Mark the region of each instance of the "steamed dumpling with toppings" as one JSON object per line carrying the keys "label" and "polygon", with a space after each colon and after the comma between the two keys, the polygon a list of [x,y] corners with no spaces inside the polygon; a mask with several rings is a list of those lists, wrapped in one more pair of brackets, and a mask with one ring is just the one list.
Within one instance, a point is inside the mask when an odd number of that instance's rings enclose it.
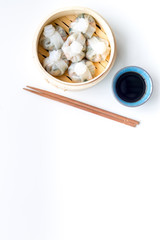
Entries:
{"label": "steamed dumpling with toppings", "polygon": [[65,42],[62,47],[62,49],[67,59],[73,61],[71,62],[76,62],[80,61],[85,57],[86,45],[86,40],[82,33],[74,33],[70,35]]}
{"label": "steamed dumpling with toppings", "polygon": [[89,38],[87,42],[87,47],[86,58],[93,62],[97,62],[104,61],[109,54],[110,52],[109,42],[106,40],[99,37],[97,37],[93,36],[90,40]]}
{"label": "steamed dumpling with toppings", "polygon": [[56,50],[60,49],[67,38],[67,35],[65,31],[62,27],[58,26],[55,27],[51,24],[44,27],[44,29],[43,34],[40,40],[40,44],[47,50]]}
{"label": "steamed dumpling with toppings", "polygon": [[71,34],[76,32],[80,32],[83,33],[86,38],[91,38],[92,36],[96,30],[96,24],[94,18],[87,14],[82,13],[84,14],[80,14],[70,25],[69,32]]}
{"label": "steamed dumpling with toppings", "polygon": [[72,63],[69,68],[68,71],[70,77],[73,81],[74,82],[78,83],[80,82],[84,82],[90,80],[94,77],[95,71],[95,67],[93,63],[85,59],[81,61],[76,63]]}
{"label": "steamed dumpling with toppings", "polygon": [[43,65],[47,72],[54,76],[60,76],[64,74],[64,73],[68,68],[68,61],[62,51],[62,50],[58,49],[60,50],[54,50],[49,52],[49,57],[45,58],[43,62]]}

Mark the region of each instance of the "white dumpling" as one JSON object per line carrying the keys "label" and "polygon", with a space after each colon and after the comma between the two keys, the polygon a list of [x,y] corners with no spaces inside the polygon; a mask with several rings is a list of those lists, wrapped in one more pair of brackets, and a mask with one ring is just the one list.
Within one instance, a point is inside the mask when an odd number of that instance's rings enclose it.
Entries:
{"label": "white dumpling", "polygon": [[80,61],[85,57],[86,45],[86,40],[82,33],[74,33],[70,35],[65,42],[62,47],[62,49],[67,59],[73,61],[71,62],[76,62]]}
{"label": "white dumpling", "polygon": [[72,81],[77,83],[82,82],[84,82],[90,80],[94,77],[95,73],[95,67],[93,63],[85,59],[81,61],[76,63],[72,63],[68,69],[69,76],[72,80]]}
{"label": "white dumpling", "polygon": [[87,47],[86,58],[93,62],[97,62],[104,61],[109,54],[110,54],[110,50],[111,50],[109,46],[109,42],[107,40],[97,37],[93,36],[92,38],[87,40]]}
{"label": "white dumpling", "polygon": [[96,30],[96,24],[94,18],[87,14],[82,13],[84,14],[81,14],[70,24],[69,31],[70,34],[77,32],[79,32],[83,33],[86,38],[91,38],[94,33]]}
{"label": "white dumpling", "polygon": [[49,57],[45,58],[43,62],[43,65],[47,72],[54,76],[60,76],[64,74],[64,73],[68,68],[68,61],[64,55],[62,51],[62,50],[58,49],[60,50],[54,50],[49,52]]}
{"label": "white dumpling", "polygon": [[65,31],[62,27],[58,26],[55,27],[51,24],[46,26],[45,25],[42,37],[40,39],[40,44],[47,50],[56,50],[60,49],[67,38],[67,35]]}

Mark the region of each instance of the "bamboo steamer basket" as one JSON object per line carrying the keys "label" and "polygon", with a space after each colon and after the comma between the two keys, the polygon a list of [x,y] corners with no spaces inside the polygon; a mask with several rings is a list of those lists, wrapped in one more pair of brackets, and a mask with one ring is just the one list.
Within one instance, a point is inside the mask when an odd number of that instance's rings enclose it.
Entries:
{"label": "bamboo steamer basket", "polygon": [[[33,56],[38,67],[44,76],[45,80],[46,80],[53,85],[64,90],[80,90],[88,88],[93,86],[105,78],[108,73],[112,67],[114,63],[116,56],[116,44],[114,35],[110,27],[104,18],[94,11],[88,8],[80,7],[73,7],[71,8],[66,8],[60,9],[54,12],[43,21],[37,31],[33,44]],[[91,15],[95,19],[96,23],[96,31],[94,35],[108,40],[110,45],[111,49],[110,55],[107,57],[105,61],[94,63],[95,67],[95,77],[88,81],[80,83],[73,83],[68,74],[68,71],[65,72],[63,76],[55,77],[50,74],[44,69],[42,64],[45,57],[49,56],[49,52],[44,49],[39,43],[39,40],[43,32],[44,27],[49,24],[58,25],[62,27],[69,34],[69,26],[72,21],[81,13],[85,13]]]}

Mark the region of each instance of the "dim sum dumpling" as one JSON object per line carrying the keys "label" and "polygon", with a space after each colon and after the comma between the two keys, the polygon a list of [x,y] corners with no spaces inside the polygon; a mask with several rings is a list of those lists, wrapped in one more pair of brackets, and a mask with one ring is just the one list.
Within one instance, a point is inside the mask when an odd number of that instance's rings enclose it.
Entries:
{"label": "dim sum dumpling", "polygon": [[60,76],[64,74],[64,73],[68,68],[68,61],[62,51],[62,50],[58,49],[60,50],[54,50],[49,52],[49,57],[45,58],[43,62],[43,65],[47,72],[54,76]]}
{"label": "dim sum dumpling", "polygon": [[93,34],[96,30],[96,25],[95,21],[92,16],[82,13],[84,14],[80,14],[70,25],[69,32],[70,34],[75,32],[79,32],[83,33],[86,38],[91,38]]}
{"label": "dim sum dumpling", "polygon": [[109,42],[106,40],[99,37],[97,37],[93,36],[90,40],[89,38],[87,42],[87,47],[86,58],[93,62],[97,62],[104,61],[109,54],[110,52]]}
{"label": "dim sum dumpling", "polygon": [[58,26],[55,27],[51,24],[44,27],[44,29],[43,34],[40,40],[40,44],[47,50],[56,50],[60,49],[67,38],[67,35],[65,31],[62,27]]}
{"label": "dim sum dumpling", "polygon": [[67,59],[73,61],[71,62],[76,62],[80,61],[85,57],[86,45],[86,40],[82,33],[74,33],[70,35],[65,42],[62,47],[62,49]]}
{"label": "dim sum dumpling", "polygon": [[72,63],[68,69],[68,72],[70,77],[73,81],[74,82],[84,82],[90,80],[94,77],[95,71],[95,67],[93,63],[92,62],[85,59],[81,61],[76,63]]}

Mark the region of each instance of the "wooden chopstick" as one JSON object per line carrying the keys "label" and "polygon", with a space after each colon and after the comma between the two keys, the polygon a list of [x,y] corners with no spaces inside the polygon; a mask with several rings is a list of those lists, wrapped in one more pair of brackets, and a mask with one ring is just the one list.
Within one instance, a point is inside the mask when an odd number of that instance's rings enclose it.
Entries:
{"label": "wooden chopstick", "polygon": [[64,103],[71,106],[84,110],[89,112],[94,113],[100,116],[101,116],[117,121],[121,123],[127,124],[127,125],[135,127],[136,125],[136,124],[128,122],[128,123],[123,121],[123,120],[116,118],[114,118],[108,115],[102,114],[102,113],[97,111],[97,112],[85,107],[83,107],[80,105],[73,104],[68,102],[61,99],[55,98],[57,97],[52,97],[48,95],[42,93],[36,92],[36,91],[24,88],[24,90],[26,90],[33,93],[38,95],[41,96],[54,100],[59,102]]}
{"label": "wooden chopstick", "polygon": [[65,97],[61,95],[56,94],[48,91],[33,87],[29,86],[26,86],[29,88],[33,90],[37,91],[41,93],[45,93],[51,96],[55,96],[54,97],[62,99],[66,101],[80,105],[84,107],[90,108],[91,109],[96,110],[100,112],[108,115],[113,116],[120,119],[124,121],[124,120],[127,121],[131,122],[135,124],[139,124],[139,122],[135,120],[122,116],[119,115],[105,110],[82,102],[72,99]]}
{"label": "wooden chopstick", "polygon": [[119,115],[93,106],[85,103],[65,97],[61,95],[56,94],[48,91],[33,87],[29,86],[26,86],[29,88],[24,88],[24,90],[26,90],[35,94],[57,101],[64,103],[71,106],[76,107],[83,110],[99,115],[116,121],[134,127],[138,124],[139,124],[139,122],[135,120],[122,116]]}

